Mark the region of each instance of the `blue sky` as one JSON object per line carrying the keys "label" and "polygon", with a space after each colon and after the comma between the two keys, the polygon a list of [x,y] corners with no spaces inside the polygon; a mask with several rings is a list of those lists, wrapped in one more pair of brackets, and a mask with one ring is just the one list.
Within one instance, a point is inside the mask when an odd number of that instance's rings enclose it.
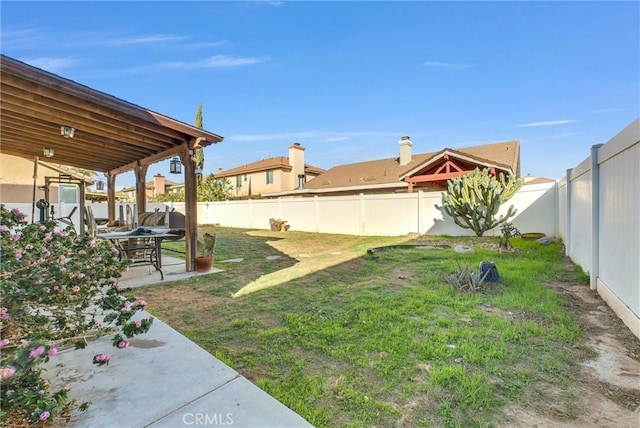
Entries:
{"label": "blue sky", "polygon": [[[205,174],[270,157],[287,155],[287,146],[298,141],[306,148],[306,162],[327,169],[334,165],[397,156],[400,136],[411,135],[415,153],[516,139],[520,140],[522,173],[557,178],[588,156],[590,146],[607,141],[640,115],[640,5],[636,2],[110,2],[2,2],[1,53],[190,124],[201,101],[204,106],[204,128],[226,137],[222,143],[205,149]],[[181,177],[168,175],[168,161],[150,166],[148,176],[159,172],[179,182]],[[117,186],[134,184],[132,173],[118,176]]]}

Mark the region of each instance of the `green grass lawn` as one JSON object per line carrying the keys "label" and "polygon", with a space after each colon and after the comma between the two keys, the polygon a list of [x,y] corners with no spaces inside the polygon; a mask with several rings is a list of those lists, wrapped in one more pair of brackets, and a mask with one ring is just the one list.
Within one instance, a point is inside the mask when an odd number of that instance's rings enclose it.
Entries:
{"label": "green grass lawn", "polygon": [[[572,267],[564,261],[559,244],[545,245],[513,239],[517,252],[503,253],[496,252],[493,239],[422,237],[410,242],[407,237],[371,237],[217,228],[216,266],[226,271],[190,280],[141,289],[140,296],[148,301],[152,312],[318,427],[461,426],[489,426],[508,423],[500,410],[509,405],[522,405],[543,411],[550,405],[549,387],[564,393],[553,395],[553,405],[571,419],[576,395],[571,393],[578,362],[587,352],[580,345],[580,326],[563,297],[544,283],[576,278]],[[482,259],[494,261],[505,283],[476,294],[461,292],[448,286],[443,278],[456,268],[456,261],[476,267]],[[445,243],[474,245],[475,254],[458,254],[452,249],[407,249],[395,244]],[[244,257],[241,263],[219,263],[225,259]],[[370,256],[368,248],[391,246]],[[265,258],[272,255],[282,256],[274,261]],[[180,243],[172,243],[174,249],[180,251]]]}

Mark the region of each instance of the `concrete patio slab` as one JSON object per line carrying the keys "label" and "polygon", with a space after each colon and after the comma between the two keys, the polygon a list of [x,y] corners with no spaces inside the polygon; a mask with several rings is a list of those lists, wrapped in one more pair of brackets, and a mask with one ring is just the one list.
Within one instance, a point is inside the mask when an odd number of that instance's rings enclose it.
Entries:
{"label": "concrete patio slab", "polygon": [[152,266],[138,266],[130,267],[128,271],[124,272],[119,282],[120,286],[133,288],[182,280],[198,276],[208,275],[224,271],[213,267],[209,272],[204,273],[194,272],[185,272],[185,260],[165,255],[162,255],[162,268],[164,275],[164,280],[161,279],[160,272],[156,271]]}
{"label": "concrete patio slab", "polygon": [[[310,427],[307,421],[257,387],[207,352],[157,318],[149,332],[130,340],[130,348],[119,349],[113,348],[108,337],[91,342],[84,350],[66,350],[53,357],[45,366],[54,389],[63,386],[70,388],[70,397],[79,402],[92,401],[87,412],[73,412],[69,427],[97,428],[158,426],[167,427],[192,426],[196,424],[189,414],[209,414],[208,425],[212,425],[212,418],[217,417],[216,425],[223,426],[223,422],[230,426],[259,427]],[[99,353],[106,353],[112,356],[109,365],[99,367],[91,363],[93,356]]]}

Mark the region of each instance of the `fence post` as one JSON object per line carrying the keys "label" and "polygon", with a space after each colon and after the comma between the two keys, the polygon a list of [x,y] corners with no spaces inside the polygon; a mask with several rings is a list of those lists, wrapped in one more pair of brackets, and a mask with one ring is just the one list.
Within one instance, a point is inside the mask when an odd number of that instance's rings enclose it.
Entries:
{"label": "fence post", "polygon": [[362,236],[364,235],[365,223],[366,217],[365,206],[364,193],[360,193],[359,196],[360,207],[359,214],[359,235]]}
{"label": "fence post", "polygon": [[571,229],[572,197],[572,188],[571,179],[573,168],[566,169],[566,193],[565,216],[565,255],[570,257]]}
{"label": "fence post", "polygon": [[318,194],[313,196],[314,202],[314,215],[315,233],[319,232],[319,198]]}
{"label": "fence post", "polygon": [[598,144],[591,147],[591,189],[592,203],[591,210],[592,228],[591,232],[592,236],[591,259],[592,271],[590,277],[590,287],[593,291],[597,289],[597,279],[599,275],[599,206],[600,202],[599,191],[599,173],[598,150],[603,144]]}

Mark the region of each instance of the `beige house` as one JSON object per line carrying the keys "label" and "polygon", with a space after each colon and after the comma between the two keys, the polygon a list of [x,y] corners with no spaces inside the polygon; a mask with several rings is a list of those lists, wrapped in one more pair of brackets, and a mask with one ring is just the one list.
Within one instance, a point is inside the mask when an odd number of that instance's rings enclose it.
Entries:
{"label": "beige house", "polygon": [[[161,174],[157,174],[153,176],[153,180],[145,183],[145,191],[147,200],[160,194],[184,192],[184,184],[168,180]],[[124,199],[131,202],[136,200],[136,186],[124,188],[120,191]]]}
{"label": "beige house", "polygon": [[400,139],[398,143],[399,149],[399,157],[347,164],[334,167],[319,175],[312,181],[305,184],[303,188],[291,191],[277,192],[263,195],[269,197],[327,195],[340,195],[411,192],[418,190],[441,190],[446,188],[446,183],[448,179],[460,176],[476,168],[489,168],[491,173],[520,176],[520,141],[512,141],[454,149],[445,148],[436,152],[412,154],[413,143],[408,136]]}
{"label": "beige house", "polygon": [[305,163],[305,149],[297,142],[288,147],[289,154],[288,158],[283,156],[265,159],[227,170],[217,171],[214,176],[219,179],[228,179],[233,189],[232,196],[247,198],[264,195],[266,193],[288,191],[301,188],[325,170]]}
{"label": "beige house", "polygon": [[[0,153],[0,202],[7,203],[32,203],[34,199],[34,160]],[[93,179],[60,165],[42,160],[39,157],[36,173],[36,183],[35,200],[43,199],[45,195],[44,188],[47,176],[51,182],[49,188],[49,203],[59,203],[61,198],[65,203],[78,203],[77,181],[83,181],[86,186],[93,184]]]}

